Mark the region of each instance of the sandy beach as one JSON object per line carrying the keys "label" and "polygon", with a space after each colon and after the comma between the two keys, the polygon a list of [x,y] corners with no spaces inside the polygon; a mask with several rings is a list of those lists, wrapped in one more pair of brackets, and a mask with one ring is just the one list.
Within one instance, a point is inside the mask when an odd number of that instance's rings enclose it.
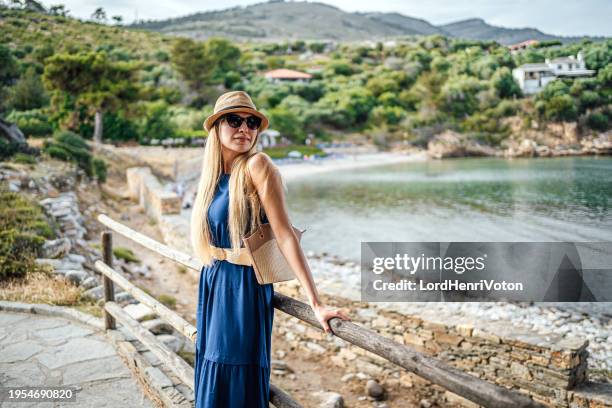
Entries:
{"label": "sandy beach", "polygon": [[344,155],[340,157],[335,157],[327,159],[321,159],[288,164],[278,163],[278,166],[285,181],[289,182],[298,178],[307,177],[327,172],[353,169],[411,162],[423,161],[427,160],[427,154],[424,152],[413,154],[407,154],[382,152],[380,153],[353,155]]}
{"label": "sandy beach", "polygon": [[[157,146],[143,146],[115,147],[111,145],[104,145],[104,149],[113,153],[135,165],[149,165],[159,175],[189,185],[198,180],[201,171],[203,148],[165,148]],[[281,172],[286,182],[299,178],[332,171],[338,171],[366,167],[421,161],[427,160],[427,155],[424,151],[419,153],[409,154],[384,152],[357,154],[333,154],[327,157],[310,160],[274,160]]]}

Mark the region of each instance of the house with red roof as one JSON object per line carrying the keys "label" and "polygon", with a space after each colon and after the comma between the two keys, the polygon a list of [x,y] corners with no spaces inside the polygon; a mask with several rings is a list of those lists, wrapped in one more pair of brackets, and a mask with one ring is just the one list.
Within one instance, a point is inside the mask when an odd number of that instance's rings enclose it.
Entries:
{"label": "house with red roof", "polygon": [[308,82],[312,79],[312,75],[307,73],[289,69],[282,68],[280,69],[276,69],[266,72],[263,77],[267,78],[270,82],[299,82],[304,83]]}

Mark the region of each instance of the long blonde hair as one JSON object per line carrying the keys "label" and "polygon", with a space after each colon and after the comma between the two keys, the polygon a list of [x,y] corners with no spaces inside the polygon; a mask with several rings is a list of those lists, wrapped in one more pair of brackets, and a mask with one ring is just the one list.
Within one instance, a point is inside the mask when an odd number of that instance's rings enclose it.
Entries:
{"label": "long blonde hair", "polygon": [[[204,264],[209,265],[213,260],[211,248],[213,242],[210,232],[207,213],[214,196],[216,186],[223,172],[222,145],[219,136],[219,126],[217,122],[211,129],[205,145],[200,179],[191,217],[190,233],[192,246],[195,254]],[[237,156],[232,163],[229,185],[229,215],[228,226],[232,251],[237,253],[242,243],[242,237],[255,231],[260,224],[260,216],[263,210],[258,196],[248,171],[247,162],[250,157],[257,153],[258,132],[252,147],[246,152]]]}

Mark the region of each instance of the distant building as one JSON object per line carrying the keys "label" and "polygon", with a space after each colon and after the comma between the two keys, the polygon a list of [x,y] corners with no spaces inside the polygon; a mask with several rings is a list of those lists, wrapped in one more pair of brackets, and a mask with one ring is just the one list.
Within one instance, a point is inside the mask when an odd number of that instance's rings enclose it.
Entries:
{"label": "distant building", "polygon": [[513,76],[518,83],[521,89],[524,94],[531,94],[539,92],[543,88],[550,82],[556,78],[548,64],[542,63],[534,63],[530,64],[525,64],[513,70]]}
{"label": "distant building", "polygon": [[525,64],[513,70],[513,75],[524,94],[533,94],[540,91],[550,82],[559,77],[582,77],[594,75],[596,71],[587,69],[583,57],[582,52],[579,52],[575,59],[574,56],[556,58],[551,60],[547,59],[545,63]]}
{"label": "distant building", "polygon": [[271,147],[273,147],[277,145],[277,139],[280,135],[280,132],[276,130],[268,128],[259,135],[259,138],[262,148]]}
{"label": "distant building", "polygon": [[520,43],[515,44],[508,46],[511,52],[515,52],[523,50],[536,45],[540,42],[536,40],[528,40]]}
{"label": "distant building", "polygon": [[551,60],[546,59],[546,62],[551,68],[557,77],[565,76],[568,77],[576,77],[589,76],[594,75],[596,71],[587,69],[584,61],[582,52],[578,52],[577,57],[572,56],[556,58]]}
{"label": "distant building", "polygon": [[299,82],[304,83],[311,81],[312,75],[307,73],[288,69],[276,69],[267,72],[263,75],[271,82]]}

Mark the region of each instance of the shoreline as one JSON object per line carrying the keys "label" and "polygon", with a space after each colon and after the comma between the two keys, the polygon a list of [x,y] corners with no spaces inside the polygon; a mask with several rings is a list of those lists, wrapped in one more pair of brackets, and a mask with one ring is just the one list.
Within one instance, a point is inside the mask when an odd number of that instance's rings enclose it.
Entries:
{"label": "shoreline", "polygon": [[415,153],[399,153],[383,152],[363,154],[347,155],[325,159],[320,159],[313,161],[305,161],[297,163],[275,163],[279,169],[282,175],[284,180],[288,182],[301,178],[332,171],[337,171],[380,166],[395,164],[426,161],[429,160],[426,151]]}

